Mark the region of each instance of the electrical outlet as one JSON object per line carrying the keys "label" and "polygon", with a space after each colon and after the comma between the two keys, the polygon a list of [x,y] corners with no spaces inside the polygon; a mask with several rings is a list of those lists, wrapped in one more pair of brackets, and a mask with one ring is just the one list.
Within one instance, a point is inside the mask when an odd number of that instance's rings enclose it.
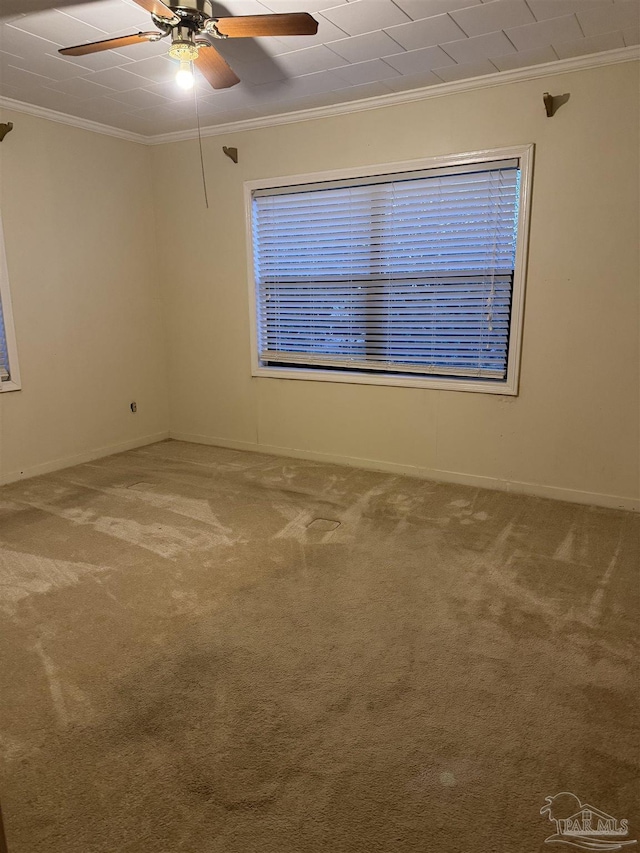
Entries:
{"label": "electrical outlet", "polygon": [[131,402],[130,407],[132,413],[137,413],[137,404],[134,400],[134,402]]}

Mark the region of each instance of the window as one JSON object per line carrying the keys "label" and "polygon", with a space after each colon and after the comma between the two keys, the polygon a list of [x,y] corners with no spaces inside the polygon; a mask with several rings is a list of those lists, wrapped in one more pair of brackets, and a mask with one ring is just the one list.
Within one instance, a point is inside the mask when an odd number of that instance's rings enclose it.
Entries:
{"label": "window", "polygon": [[254,319],[254,375],[444,388],[516,394],[523,301],[531,146],[520,148],[428,160],[355,172],[308,176],[246,185],[252,248],[251,296]]}
{"label": "window", "polygon": [[8,278],[2,230],[0,226],[0,392],[21,389],[18,367]]}

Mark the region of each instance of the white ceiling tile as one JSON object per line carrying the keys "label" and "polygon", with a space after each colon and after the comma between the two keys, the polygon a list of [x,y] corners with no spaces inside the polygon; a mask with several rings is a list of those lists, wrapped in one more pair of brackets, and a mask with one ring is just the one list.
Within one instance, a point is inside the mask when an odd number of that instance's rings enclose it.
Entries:
{"label": "white ceiling tile", "polygon": [[625,29],[632,26],[637,26],[640,20],[640,3],[636,0],[624,0],[624,2],[616,2],[609,8],[595,8],[587,7],[578,13],[578,18],[585,36],[590,36]]}
{"label": "white ceiling tile", "polygon": [[628,28],[622,31],[624,42],[627,47],[639,44],[640,42],[640,26],[637,26]]}
{"label": "white ceiling tile", "polygon": [[199,97],[198,102],[199,111],[208,112],[214,110],[218,110],[227,109],[225,96],[234,90],[219,90],[215,91],[211,90],[211,94]]}
{"label": "white ceiling tile", "polygon": [[109,94],[112,90],[91,81],[84,77],[77,77],[69,79],[55,82],[47,83],[48,88],[66,94],[83,99],[98,97]]}
{"label": "white ceiling tile", "polygon": [[93,120],[109,123],[113,116],[129,111],[128,107],[120,102],[115,101],[111,98],[107,96],[93,98],[89,101],[84,101],[82,107],[82,115]]}
{"label": "white ceiling tile", "polygon": [[245,64],[236,62],[233,66],[235,71],[243,82],[259,85],[283,80],[287,78],[287,71],[280,66],[277,62],[269,61],[265,62]]}
{"label": "white ceiling tile", "polygon": [[28,102],[28,95],[26,99],[24,92],[18,88],[14,86],[10,86],[3,82],[1,89],[2,97],[7,98],[18,101]]}
{"label": "white ceiling tile", "polygon": [[378,58],[398,52],[401,46],[383,31],[378,31],[330,42],[327,45],[330,49],[350,62],[356,63]]}
{"label": "white ceiling tile", "polygon": [[545,63],[557,61],[558,58],[551,46],[529,51],[520,51],[502,56],[492,57],[492,63],[497,66],[500,71],[504,71],[544,64]]}
{"label": "white ceiling tile", "polygon": [[353,0],[347,4],[323,11],[322,15],[350,35],[358,35],[409,21],[409,17],[396,5],[390,0]]}
{"label": "white ceiling tile", "polygon": [[[51,4],[50,0],[3,0],[0,9],[0,13],[2,17],[7,19],[21,17],[25,14],[31,14],[44,9],[50,8]],[[63,1],[56,4],[58,5],[65,5]]]}
{"label": "white ceiling tile", "polygon": [[24,17],[25,13],[23,12],[16,12],[15,14],[5,11],[6,5],[4,2],[0,7],[0,22],[7,24],[19,19],[19,18]]}
{"label": "white ceiling tile", "polygon": [[569,15],[558,18],[551,19],[507,30],[506,34],[518,50],[531,50],[564,41],[570,41],[582,38],[582,32],[575,15]]}
{"label": "white ceiling tile", "polygon": [[346,64],[346,60],[323,45],[318,46],[292,52],[279,56],[277,60],[279,66],[290,76],[296,76],[326,70],[338,66]]}
{"label": "white ceiling tile", "polygon": [[436,16],[441,14],[463,9],[480,4],[483,0],[394,0],[394,2],[414,20]]}
{"label": "white ceiling tile", "polygon": [[39,54],[34,57],[28,58],[16,58],[15,65],[45,76],[53,80],[62,80],[80,76],[85,76],[90,73],[83,67],[67,61],[57,55]]}
{"label": "white ceiling tile", "polygon": [[404,91],[422,88],[443,83],[431,70],[417,74],[405,75],[387,80],[384,84],[393,91]]}
{"label": "white ceiling tile", "polygon": [[155,56],[137,61],[132,69],[137,74],[151,81],[158,82],[173,81],[179,66],[178,62],[169,58],[168,56]]}
{"label": "white ceiling tile", "polygon": [[195,110],[195,106],[192,102],[190,111],[179,107],[178,109],[169,104],[165,104],[151,108],[147,107],[131,111],[138,117],[150,121],[154,121],[160,119],[172,119],[181,118],[191,120],[195,126],[197,120]]}
{"label": "white ceiling tile", "polygon": [[21,68],[8,64],[2,66],[2,85],[13,86],[23,89],[29,89],[34,91],[50,82],[49,78],[45,76],[39,75]]}
{"label": "white ceiling tile", "polygon": [[455,64],[454,60],[449,57],[440,47],[435,46],[407,52],[385,57],[385,62],[392,66],[402,74],[416,74],[438,68]]}
{"label": "white ceiling tile", "polygon": [[[242,84],[229,89],[223,90],[213,90],[210,86],[207,91],[200,96],[197,103],[205,108],[212,107],[223,110],[236,109],[240,107],[259,105],[262,96],[255,93],[262,87],[253,87]],[[268,98],[269,86],[265,86],[265,90]]]}
{"label": "white ceiling tile", "polygon": [[[160,109],[168,108],[176,115],[191,117],[196,117],[196,105],[193,91],[185,93],[181,93],[187,97],[178,96],[175,100],[168,98]],[[198,97],[198,111],[200,111],[202,101],[202,97]],[[209,87],[209,91],[213,92],[216,91]],[[155,108],[148,111],[155,112]]]}
{"label": "white ceiling tile", "polygon": [[99,40],[105,37],[106,30],[85,24],[56,9],[46,11],[24,17],[11,26],[55,42],[61,45],[70,44],[77,44]]}
{"label": "white ceiling tile", "polygon": [[[333,102],[333,94],[323,93],[312,95],[289,99],[285,103],[281,101],[273,101],[266,103],[260,107],[260,114],[264,116],[270,116],[283,114],[308,109],[319,106],[323,106],[327,101]],[[211,118],[218,121],[217,114],[212,112]]]}
{"label": "white ceiling tile", "polygon": [[391,27],[386,29],[387,34],[406,49],[411,50],[452,41],[466,37],[465,33],[447,13],[430,18]]}
{"label": "white ceiling tile", "polygon": [[231,111],[232,110],[212,114],[209,116],[205,126],[209,126],[226,123],[245,120],[257,117],[257,114],[253,109],[246,107]]}
{"label": "white ceiling tile", "polygon": [[119,0],[94,0],[92,2],[69,6],[63,10],[65,14],[86,24],[110,33],[117,30],[128,29],[135,31],[142,28],[147,29],[153,29],[152,20],[148,12],[136,5],[130,5]]}
{"label": "white ceiling tile", "polygon": [[[272,102],[267,107],[269,115],[274,115],[294,112],[298,110],[308,109],[316,107],[320,107],[339,102],[346,97],[351,97],[350,93],[361,87],[349,87],[336,92],[323,92],[300,97],[289,100],[285,103],[281,102]],[[383,84],[368,84],[371,86],[381,87]],[[262,106],[259,111],[262,112]]]}
{"label": "white ceiling tile", "polygon": [[[195,119],[185,119],[178,117],[160,125],[164,132],[174,132],[195,131],[197,126]],[[201,186],[202,184],[200,169],[197,159],[194,158],[192,166]],[[202,194],[200,198],[201,209],[205,209],[205,203],[204,190],[202,190]],[[155,129],[154,123],[150,123],[152,129],[148,135],[154,135],[159,131]]]}
{"label": "white ceiling tile", "polygon": [[[167,81],[152,83],[144,88],[145,90],[162,96],[167,100],[172,102],[173,105],[180,105],[186,103],[190,104],[194,109],[195,97],[195,90],[184,90],[175,83],[175,78]],[[198,90],[199,102],[201,97]]]}
{"label": "white ceiling tile", "polygon": [[[301,97],[318,93],[335,91],[344,88],[349,84],[332,71],[324,71],[310,74],[287,81],[283,81],[283,92],[290,92],[292,97]],[[275,89],[276,93],[280,90]]]}
{"label": "white ceiling tile", "polygon": [[[213,91],[225,91],[225,90],[214,90],[203,75],[196,71],[195,78],[195,85],[191,91],[192,97],[198,96],[198,98]],[[236,84],[233,88],[226,90],[226,91],[238,91],[238,89],[242,88],[243,84]]]}
{"label": "white ceiling tile", "polygon": [[527,0],[529,6],[534,15],[537,20],[543,20],[575,13],[586,8],[601,9],[605,9],[612,6],[613,0]]}
{"label": "white ceiling tile", "polygon": [[[205,116],[211,115],[211,111],[201,110],[199,105],[198,109],[199,111],[197,116],[195,109],[195,105],[192,103],[189,109],[187,103],[175,106],[170,106],[171,117],[178,118],[189,121],[191,125],[196,128],[199,114],[201,125]],[[249,105],[244,105],[233,109],[250,109]],[[155,116],[155,111],[149,110],[149,115]],[[162,115],[169,117],[169,110]]]}
{"label": "white ceiling tile", "polygon": [[37,55],[42,52],[53,52],[60,46],[50,40],[46,40],[17,28],[11,25],[5,24],[0,27],[0,49],[18,56],[27,57]]}
{"label": "white ceiling tile", "polygon": [[511,53],[515,53],[516,49],[503,32],[496,32],[447,43],[441,45],[442,49],[458,63],[467,64],[498,56],[502,56]]}
{"label": "white ceiling tile", "polygon": [[119,67],[96,72],[89,77],[91,81],[107,87],[116,91],[129,91],[144,86],[148,81],[143,77]]}
{"label": "white ceiling tile", "polygon": [[228,124],[256,117],[258,113],[248,108],[238,109],[240,110],[222,112],[209,119],[206,125],[208,127],[224,124]]}
{"label": "white ceiling tile", "polygon": [[207,105],[215,104],[218,108],[227,110],[243,107],[259,108],[261,103],[280,97],[285,97],[285,87],[289,85],[291,81],[280,81],[274,83],[255,86],[245,82],[225,90],[213,90],[210,86],[203,90],[197,102]]}
{"label": "white ceiling tile", "polygon": [[82,110],[82,101],[78,98],[49,90],[39,85],[31,89],[29,86],[23,88],[23,93],[18,99],[51,109],[73,115],[79,115]]}
{"label": "white ceiling tile", "polygon": [[[263,62],[268,60],[271,55],[260,43],[262,39],[238,39],[216,40],[215,47],[225,58],[230,63],[234,60],[239,60],[246,63],[253,62]],[[285,50],[279,50],[279,53],[289,52],[290,46]]]}
{"label": "white ceiling tile", "polygon": [[0,69],[5,65],[11,64],[15,63],[16,59],[20,59],[21,58],[14,55],[0,50]]}
{"label": "white ceiling tile", "polygon": [[307,46],[313,46],[299,43],[307,38],[305,37],[294,37],[293,41],[289,38],[283,37],[283,40],[273,37],[257,37],[249,39],[236,39],[226,40],[226,44],[230,41],[234,44],[242,43],[246,44],[249,43],[253,44],[269,56],[273,56],[291,50],[293,42],[301,48]]}
{"label": "white ceiling tile", "polygon": [[468,79],[497,73],[497,68],[487,59],[477,63],[460,65],[455,65],[444,68],[435,69],[434,73],[438,76],[445,82],[451,82],[455,80]]}
{"label": "white ceiling tile", "polygon": [[134,109],[150,108],[163,106],[170,103],[168,99],[145,88],[146,89],[136,89],[125,92],[117,93],[113,93],[110,97],[115,100],[125,104]]}
{"label": "white ceiling tile", "polygon": [[326,106],[340,103],[344,103],[367,98],[377,97],[384,94],[389,94],[391,91],[388,85],[389,80],[382,82],[377,82],[348,87],[339,91],[312,96],[305,99],[300,99],[297,103],[303,104],[306,101],[308,109],[312,106]]}
{"label": "white ceiling tile", "polygon": [[400,72],[387,64],[381,59],[375,59],[341,67],[333,72],[343,79],[351,85],[360,85],[368,83],[379,82],[389,78],[399,76]]}
{"label": "white ceiling tile", "polygon": [[493,1],[458,11],[454,11],[450,14],[468,36],[479,35],[525,24],[536,21],[524,0],[493,0]]}
{"label": "white ceiling tile", "polygon": [[[244,82],[230,89],[215,91],[209,87],[207,92],[199,99],[199,103],[224,109],[236,109],[240,107],[249,107],[259,109],[261,105],[275,101],[283,101],[304,95],[305,91],[299,92],[297,87],[300,81],[309,79],[308,88],[318,87],[323,83],[322,91],[327,91],[330,87],[329,78],[325,77],[329,72],[319,72],[293,79],[287,79],[261,85],[254,85]],[[341,80],[339,85],[345,85]]]}
{"label": "white ceiling tile", "polygon": [[621,32],[605,33],[600,35],[584,38],[569,42],[554,43],[553,47],[560,59],[565,59],[577,56],[617,49],[625,46],[623,37]]}

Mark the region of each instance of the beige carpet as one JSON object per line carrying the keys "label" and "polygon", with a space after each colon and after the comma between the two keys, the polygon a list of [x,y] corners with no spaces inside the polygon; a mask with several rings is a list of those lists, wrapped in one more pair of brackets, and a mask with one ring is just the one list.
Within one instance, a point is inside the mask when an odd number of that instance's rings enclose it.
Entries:
{"label": "beige carpet", "polygon": [[546,797],[565,791],[631,825],[629,838],[640,838],[638,799],[638,720],[633,669],[638,616],[639,517],[632,514],[170,441],[0,489],[0,621],[2,800],[10,853],[518,853],[557,849],[543,843],[556,829],[540,811]]}

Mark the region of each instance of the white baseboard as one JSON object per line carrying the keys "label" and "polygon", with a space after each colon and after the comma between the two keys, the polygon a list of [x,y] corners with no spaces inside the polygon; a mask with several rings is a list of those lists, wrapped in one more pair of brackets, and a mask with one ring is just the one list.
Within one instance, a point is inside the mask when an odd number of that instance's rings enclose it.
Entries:
{"label": "white baseboard", "polygon": [[171,431],[169,437],[175,440],[288,457],[361,468],[477,487],[548,498],[570,502],[640,512],[640,498],[619,496],[534,483],[524,482],[438,469],[434,469],[391,462],[260,444],[203,435],[175,432]]}
{"label": "white baseboard", "polygon": [[168,430],[154,434],[143,436],[113,445],[109,445],[89,450],[76,455],[57,459],[21,470],[0,475],[0,485],[2,485],[48,473],[65,468],[84,463],[103,457],[161,441],[169,438]]}

